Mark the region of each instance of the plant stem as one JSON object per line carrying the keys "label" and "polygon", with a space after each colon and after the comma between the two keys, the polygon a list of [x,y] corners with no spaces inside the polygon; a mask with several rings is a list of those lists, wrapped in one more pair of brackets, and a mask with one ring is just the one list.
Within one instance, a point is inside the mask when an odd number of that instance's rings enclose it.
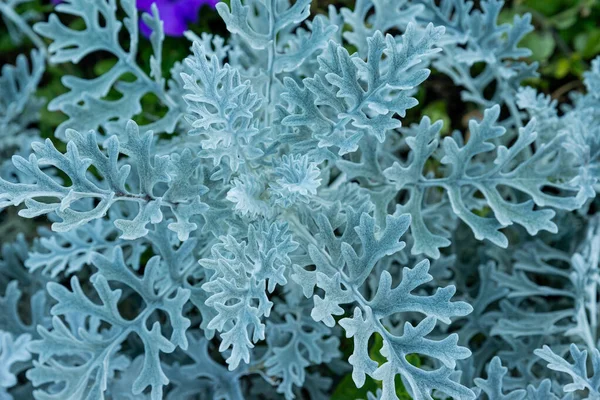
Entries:
{"label": "plant stem", "polygon": [[47,49],[45,44],[43,41],[31,28],[14,10],[6,4],[0,2],[0,14],[2,14],[19,28],[23,34],[27,36],[38,49],[46,56],[47,54]]}

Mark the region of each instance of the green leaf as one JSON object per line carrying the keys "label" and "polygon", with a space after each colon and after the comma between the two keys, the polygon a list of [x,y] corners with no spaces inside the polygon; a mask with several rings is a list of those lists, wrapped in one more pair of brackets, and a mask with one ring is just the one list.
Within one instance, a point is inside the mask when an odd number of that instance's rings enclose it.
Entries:
{"label": "green leaf", "polygon": [[539,61],[543,62],[547,60],[553,54],[556,44],[554,38],[550,32],[532,32],[525,37],[522,42],[522,45],[529,48],[532,52],[531,59],[535,61]]}
{"label": "green leaf", "polygon": [[368,378],[365,383],[361,388],[357,388],[352,378],[351,374],[344,376],[333,392],[330,400],[364,399],[366,399],[369,392],[374,393],[381,387],[371,378]]}
{"label": "green leaf", "polygon": [[440,130],[440,135],[444,136],[450,133],[451,125],[451,120],[448,114],[447,107],[447,102],[444,100],[438,100],[429,103],[422,111],[422,115],[426,115],[433,121],[437,121],[441,120],[443,122],[443,126]]}

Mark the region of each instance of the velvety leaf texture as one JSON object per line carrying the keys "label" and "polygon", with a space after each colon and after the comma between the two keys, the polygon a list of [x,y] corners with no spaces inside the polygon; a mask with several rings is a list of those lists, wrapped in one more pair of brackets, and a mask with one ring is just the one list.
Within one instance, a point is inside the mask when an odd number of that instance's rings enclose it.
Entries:
{"label": "velvety leaf texture", "polygon": [[[600,219],[597,215],[600,174],[600,58],[594,60],[565,104],[524,84],[538,73],[520,42],[533,28],[530,14],[516,15],[506,24],[501,0],[357,0],[347,7],[311,8],[311,0],[233,0],[215,5],[227,34],[185,32],[189,54],[172,64],[163,26],[182,2],[157,2],[141,16],[134,0],[63,0],[48,17],[18,14],[28,1],[0,0],[0,14],[14,43],[31,42],[36,47],[2,68],[0,79],[0,232],[4,238],[0,260],[0,399],[72,400],[319,399],[442,399],[539,400],[600,398],[599,307]],[[429,75],[455,88],[456,98],[470,114],[461,126],[431,119]],[[52,135],[41,132],[40,112],[46,101],[37,93],[47,71],[63,67],[61,95],[48,99],[47,110],[65,115]],[[110,65],[77,75],[83,64],[112,56]]]}

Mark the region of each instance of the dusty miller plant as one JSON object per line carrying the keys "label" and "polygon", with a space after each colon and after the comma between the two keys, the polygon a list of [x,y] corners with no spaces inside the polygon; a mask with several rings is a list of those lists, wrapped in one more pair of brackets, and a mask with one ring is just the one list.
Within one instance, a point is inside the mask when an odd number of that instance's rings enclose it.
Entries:
{"label": "dusty miller plant", "polygon": [[[403,392],[415,399],[526,399],[599,398],[598,307],[600,221],[596,215],[600,170],[600,59],[585,76],[586,93],[573,93],[571,103],[562,105],[522,83],[535,75],[537,66],[522,60],[530,53],[517,44],[532,28],[529,15],[515,17],[513,24],[498,24],[502,1],[482,0],[478,7],[465,0],[357,0],[353,9],[330,7],[328,15],[310,16],[310,0],[234,0],[216,7],[232,36],[186,34],[191,42],[190,55],[163,76],[163,33],[159,12],[139,16],[133,0],[66,0],[48,19],[28,28],[28,20],[14,13],[14,1],[0,0],[0,7],[17,39],[27,35],[41,48],[2,70],[0,108],[1,150],[15,155],[1,164],[0,205],[5,215],[18,206],[18,216],[38,221],[38,237],[30,242],[22,235],[3,245],[0,266],[0,399],[153,399],[330,398],[342,376],[350,373],[357,388],[376,382],[368,398],[397,399]],[[41,140],[33,127],[40,102],[34,96],[48,53],[48,63],[77,63],[96,51],[116,57],[115,65],[95,78],[63,77],[66,92],[47,104],[68,116],[51,139]],[[412,125],[402,122],[433,67],[461,88],[463,101],[481,113],[463,130],[441,135],[442,123],[424,116]],[[148,71],[138,53],[140,17],[153,30]],[[145,95],[154,95],[163,107],[161,115],[149,115],[142,106]],[[62,18],[81,18],[84,29],[72,30]]]}

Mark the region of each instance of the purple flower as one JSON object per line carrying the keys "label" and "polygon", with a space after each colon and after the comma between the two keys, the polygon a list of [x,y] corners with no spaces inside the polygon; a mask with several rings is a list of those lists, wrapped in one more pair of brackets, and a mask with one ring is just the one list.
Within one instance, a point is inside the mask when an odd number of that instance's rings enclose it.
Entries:
{"label": "purple flower", "polygon": [[[137,0],[136,5],[140,11],[151,14],[152,3],[156,3],[160,17],[163,22],[164,33],[168,36],[182,36],[187,27],[191,23],[197,23],[200,9],[204,4],[214,8],[220,0]],[[148,38],[151,33],[151,29],[140,19],[140,31]],[[56,5],[62,2],[62,0],[52,0],[52,3]]]}
{"label": "purple flower", "polygon": [[[151,13],[151,5],[156,2],[160,17],[163,22],[164,32],[166,36],[182,36],[189,23],[195,23],[198,21],[200,8],[204,5],[208,5],[214,8],[219,0],[137,0],[137,6],[140,11]],[[145,23],[141,22],[140,27],[143,34],[147,37],[151,34],[151,30]]]}

